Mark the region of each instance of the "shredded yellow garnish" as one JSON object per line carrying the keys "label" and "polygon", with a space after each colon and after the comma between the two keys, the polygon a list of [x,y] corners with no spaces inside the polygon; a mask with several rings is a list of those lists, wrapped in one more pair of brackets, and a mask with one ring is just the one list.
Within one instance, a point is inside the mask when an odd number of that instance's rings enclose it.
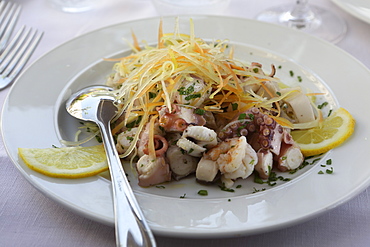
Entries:
{"label": "shredded yellow garnish", "polygon": [[[107,84],[115,89],[121,104],[120,110],[123,115],[123,121],[118,123],[112,132],[118,133],[119,129],[134,122],[138,130],[131,147],[122,157],[129,155],[132,151],[140,133],[148,122],[153,125],[158,113],[155,108],[166,105],[171,113],[173,103],[181,104],[198,109],[202,100],[202,109],[209,111],[226,119],[232,119],[242,112],[252,107],[262,108],[267,112],[275,112],[274,119],[283,126],[293,128],[293,123],[279,116],[281,111],[279,102],[293,91],[287,91],[280,95],[270,91],[263,83],[269,81],[280,83],[279,79],[264,74],[261,69],[248,66],[233,58],[233,48],[227,55],[228,45],[227,41],[214,41],[208,42],[195,36],[193,24],[191,20],[190,35],[180,34],[178,24],[173,33],[163,33],[162,23],[160,23],[158,35],[158,42],[156,46],[147,46],[140,48],[136,36],[132,35],[134,40],[133,49],[134,53],[119,60],[114,66],[115,73],[109,78]],[[263,88],[268,95],[258,95],[249,89],[256,85]],[[197,80],[202,80],[205,86],[195,94],[192,90]],[[154,152],[153,142],[149,142],[150,153]],[[184,97],[186,102],[178,102],[178,97]],[[230,110],[233,104],[238,104],[237,109]],[[154,135],[152,130],[149,135]],[[204,94],[208,97],[203,99]]]}

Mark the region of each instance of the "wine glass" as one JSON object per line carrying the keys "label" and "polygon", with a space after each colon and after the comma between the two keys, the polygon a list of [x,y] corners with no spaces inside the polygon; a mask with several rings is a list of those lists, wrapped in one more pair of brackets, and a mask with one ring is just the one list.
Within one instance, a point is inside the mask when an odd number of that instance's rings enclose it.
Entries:
{"label": "wine glass", "polygon": [[270,8],[257,15],[256,19],[263,21],[285,25],[292,28],[298,29],[326,40],[333,43],[339,42],[344,36],[347,30],[347,26],[344,20],[335,14],[322,8],[308,4],[308,0],[296,0],[294,5],[283,5]]}

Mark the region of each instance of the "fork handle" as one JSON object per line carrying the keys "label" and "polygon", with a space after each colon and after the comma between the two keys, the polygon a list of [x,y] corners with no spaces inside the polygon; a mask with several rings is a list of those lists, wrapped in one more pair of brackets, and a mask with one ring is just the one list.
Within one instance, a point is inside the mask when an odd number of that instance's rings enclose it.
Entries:
{"label": "fork handle", "polygon": [[115,229],[117,246],[126,246],[155,247],[156,243],[153,235],[145,219],[137,201],[127,179],[117,152],[111,132],[110,123],[97,122],[100,128],[105,149],[107,155],[111,178],[114,204],[115,220]]}

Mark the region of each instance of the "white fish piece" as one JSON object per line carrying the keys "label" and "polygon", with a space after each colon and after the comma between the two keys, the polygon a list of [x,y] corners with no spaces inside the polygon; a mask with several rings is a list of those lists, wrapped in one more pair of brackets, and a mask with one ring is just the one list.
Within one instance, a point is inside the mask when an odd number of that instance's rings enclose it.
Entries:
{"label": "white fish piece", "polygon": [[219,170],[218,171],[218,166],[216,162],[212,160],[208,159],[204,156],[203,156],[199,162],[196,169],[196,178],[199,180],[207,182],[211,182],[214,181],[215,178]]}
{"label": "white fish piece", "polygon": [[292,109],[297,121],[300,123],[305,123],[310,122],[315,120],[315,116],[314,111],[309,98],[307,95],[300,91],[296,91],[298,92],[294,92],[284,99],[284,100]]}
{"label": "white fish piece", "polygon": [[176,180],[185,177],[190,174],[195,172],[199,161],[199,158],[197,158],[187,154],[184,154],[182,150],[178,146],[174,145],[172,145],[167,149],[166,156],[172,172]]}
{"label": "white fish piece", "polygon": [[184,150],[190,155],[196,157],[201,157],[203,152],[204,152],[209,148],[215,146],[217,143],[217,135],[215,131],[204,126],[193,126],[191,125],[186,128],[181,137],[177,142],[177,146],[178,146]]}

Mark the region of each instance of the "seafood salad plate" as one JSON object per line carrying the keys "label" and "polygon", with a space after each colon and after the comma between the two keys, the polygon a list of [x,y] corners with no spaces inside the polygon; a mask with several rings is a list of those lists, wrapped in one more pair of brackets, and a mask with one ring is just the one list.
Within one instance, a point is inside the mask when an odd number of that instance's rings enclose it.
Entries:
{"label": "seafood salad plate", "polygon": [[[203,16],[182,16],[145,19],[123,23],[97,30],[74,39],[47,53],[26,70],[12,88],[3,108],[2,117],[2,129],[5,146],[14,164],[29,182],[47,196],[82,216],[110,225],[114,224],[110,180],[105,174],[77,179],[68,179],[48,177],[29,169],[19,157],[17,151],[19,147],[48,148],[82,140],[89,140],[85,145],[97,143],[96,138],[89,139],[90,133],[81,133],[76,140],[76,132],[82,125],[65,111],[65,102],[71,94],[86,86],[107,84],[113,88],[121,103],[117,108],[123,113],[114,122],[112,127],[128,178],[152,230],[158,235],[189,237],[227,237],[260,233],[294,225],[317,216],[345,202],[367,188],[370,183],[370,171],[367,167],[366,150],[370,133],[366,123],[370,118],[369,113],[360,110],[367,102],[366,94],[369,90],[370,71],[350,55],[326,42],[293,30],[257,21],[227,17]],[[322,154],[311,157],[299,149],[287,130],[289,126],[310,127],[321,116],[327,116],[343,106],[356,120],[355,131],[343,144]],[[308,96],[316,102],[314,108],[309,104],[297,107],[295,102],[307,102]],[[154,48],[172,46],[172,52],[163,55]],[[161,78],[164,74],[171,75],[169,80]],[[43,70],[51,64],[51,70]],[[225,77],[224,70],[231,72]],[[200,70],[195,75],[195,67]],[[27,124],[21,119],[28,119]]]}

